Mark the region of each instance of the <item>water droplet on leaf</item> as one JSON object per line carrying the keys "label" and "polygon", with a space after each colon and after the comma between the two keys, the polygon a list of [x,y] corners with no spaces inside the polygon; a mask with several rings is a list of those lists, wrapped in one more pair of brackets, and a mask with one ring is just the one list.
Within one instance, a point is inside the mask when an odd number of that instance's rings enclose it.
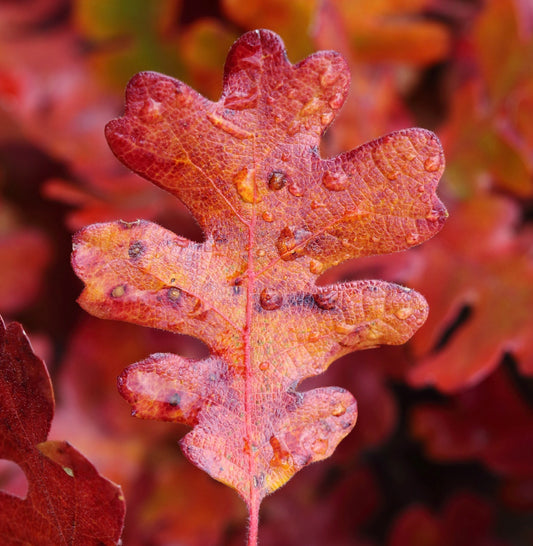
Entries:
{"label": "water droplet on leaf", "polygon": [[424,165],[425,170],[429,172],[434,172],[440,169],[441,161],[440,155],[436,154],[438,155],[431,156],[425,160]]}
{"label": "water droplet on leaf", "polygon": [[293,181],[288,186],[288,190],[293,196],[300,197],[304,194],[303,190],[300,185]]}
{"label": "water droplet on leaf", "polygon": [[334,329],[336,332],[342,335],[347,335],[353,332],[354,330],[354,326],[347,323],[339,322],[335,322]]}
{"label": "water droplet on leaf", "polygon": [[143,105],[139,113],[139,117],[146,122],[152,122],[159,118],[161,114],[161,103],[156,101],[152,98],[148,98]]}
{"label": "water droplet on leaf", "polygon": [[336,305],[338,299],[338,295],[336,291],[332,290],[324,291],[313,295],[314,301],[318,307],[325,310],[329,310],[333,309]]}
{"label": "water droplet on leaf", "polygon": [[305,246],[303,243],[310,238],[312,234],[303,228],[292,228],[286,227],[281,230],[279,238],[276,242],[276,246],[281,258],[285,261],[292,261],[305,252]]}
{"label": "water droplet on leaf", "polygon": [[119,285],[115,287],[114,287],[111,292],[111,296],[114,298],[119,298],[125,295],[126,289],[125,285]]}
{"label": "water droplet on leaf", "polygon": [[333,120],[335,115],[334,116],[334,112],[330,111],[322,114],[321,115],[321,124],[326,126],[330,124]]}
{"label": "water droplet on leaf", "polygon": [[168,299],[172,301],[173,302],[178,302],[181,297],[181,290],[175,287],[172,287],[168,289],[167,294]]}
{"label": "water droplet on leaf", "polygon": [[347,176],[343,174],[326,171],[323,175],[322,180],[324,187],[331,191],[341,191],[346,189],[349,184],[349,180]]}
{"label": "water droplet on leaf", "polygon": [[323,455],[327,452],[328,448],[328,444],[327,440],[319,438],[320,439],[317,439],[312,443],[311,448],[314,453],[318,455]]}
{"label": "water droplet on leaf", "polygon": [[292,459],[289,452],[284,449],[281,445],[280,441],[274,435],[270,439],[270,443],[273,451],[273,455],[270,461],[270,465],[274,467],[278,467],[287,468],[291,465]]}
{"label": "water droplet on leaf", "polygon": [[413,313],[414,312],[412,308],[408,307],[404,307],[395,311],[394,313],[400,320],[404,320],[410,317]]}
{"label": "water droplet on leaf", "polygon": [[268,288],[262,290],[260,297],[260,303],[262,308],[266,310],[273,310],[278,309],[282,305],[283,299],[282,295],[277,292],[272,290]]}
{"label": "water droplet on leaf", "polygon": [[286,185],[287,181],[287,176],[284,172],[280,171],[273,171],[270,176],[268,182],[268,187],[272,190],[277,191],[282,189]]}
{"label": "water droplet on leaf", "polygon": [[339,92],[337,93],[336,93],[330,98],[328,102],[331,108],[335,109],[339,109],[342,105],[344,102],[344,97],[343,93]]}
{"label": "water droplet on leaf", "polygon": [[300,123],[296,121],[293,121],[287,128],[287,132],[288,136],[293,136],[300,131]]}
{"label": "water droplet on leaf", "polygon": [[439,220],[441,218],[441,214],[438,210],[432,209],[431,210],[426,216],[426,219],[431,222],[435,222]]}
{"label": "water droplet on leaf", "polygon": [[315,210],[326,207],[325,206],[325,204],[321,202],[314,200],[312,200],[310,205],[311,207],[311,209]]}
{"label": "water droplet on leaf", "polygon": [[317,97],[313,97],[302,107],[299,113],[300,117],[307,117],[321,110],[322,108],[322,101]]}
{"label": "water droplet on leaf", "polygon": [[320,261],[313,259],[310,261],[309,268],[310,272],[316,275],[320,275],[324,270],[324,265]]}
{"label": "water droplet on leaf", "polygon": [[245,167],[238,172],[233,178],[233,182],[239,195],[244,202],[249,203],[259,202],[260,200],[256,194],[255,185],[255,169],[249,169]]}

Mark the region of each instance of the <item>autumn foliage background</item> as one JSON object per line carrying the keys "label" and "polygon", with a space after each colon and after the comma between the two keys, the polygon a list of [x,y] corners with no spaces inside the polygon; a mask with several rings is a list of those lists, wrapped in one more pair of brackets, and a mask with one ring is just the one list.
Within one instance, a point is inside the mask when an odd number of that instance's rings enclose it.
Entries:
{"label": "autumn foliage background", "polygon": [[[224,60],[231,43],[246,30],[266,27],[282,35],[292,63],[319,49],[335,49],[344,55],[353,71],[349,99],[323,140],[322,155],[330,156],[397,129],[418,125],[435,131],[442,140],[448,165],[439,192],[451,215],[441,233],[426,244],[405,253],[357,260],[328,272],[323,283],[347,279],[384,278],[419,290],[430,303],[430,318],[408,345],[355,353],[332,365],[328,372],[304,385],[340,385],[354,394],[359,404],[359,423],[328,461],[308,467],[263,503],[259,543],[267,545],[525,545],[533,542],[533,234],[532,227],[533,165],[533,8],[529,0],[315,0],[229,0],[194,2],[174,0],[2,0],[0,8],[0,314],[25,325],[35,349],[48,362],[58,404],[51,437],[68,440],[95,464],[102,474],[123,486],[127,504],[124,545],[235,545],[244,543],[246,512],[237,495],[187,462],[175,443],[187,428],[131,418],[129,405],[116,393],[116,377],[126,366],[155,352],[169,351],[192,357],[206,356],[206,347],[193,339],[90,317],[74,303],[82,287],[70,267],[71,235],[76,229],[98,221],[149,219],[193,240],[202,240],[196,224],[176,200],[123,168],[110,152],[103,136],[103,125],[122,113],[124,86],[139,70],[156,70],[181,79],[214,101],[220,94]],[[0,464],[0,488],[24,494],[24,480],[11,465]]]}

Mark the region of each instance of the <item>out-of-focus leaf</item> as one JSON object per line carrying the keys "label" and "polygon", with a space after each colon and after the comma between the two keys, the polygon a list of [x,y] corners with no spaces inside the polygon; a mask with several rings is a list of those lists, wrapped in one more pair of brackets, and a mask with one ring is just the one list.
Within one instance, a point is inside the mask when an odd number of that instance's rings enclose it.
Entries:
{"label": "out-of-focus leaf", "polygon": [[118,90],[123,88],[124,84],[132,75],[142,70],[152,69],[184,76],[177,38],[177,27],[182,0],[129,0],[125,2],[121,0],[74,0],[74,24],[82,36],[94,49],[91,55],[91,61],[98,74]]}
{"label": "out-of-focus leaf", "polygon": [[35,356],[20,324],[12,323],[6,327],[0,318],[0,457],[14,461],[22,468],[29,482],[28,494],[24,499],[0,492],[0,535],[2,544],[12,546],[16,544],[57,545],[77,544],[82,545],[117,544],[121,534],[124,516],[124,501],[120,488],[99,475],[95,469],[82,455],[66,442],[47,440],[54,409],[54,401],[49,377],[43,362]]}
{"label": "out-of-focus leaf", "polygon": [[513,387],[503,370],[500,369],[476,387],[460,393],[444,405],[422,405],[414,409],[412,416],[412,427],[414,436],[423,442],[426,452],[434,459],[441,461],[479,460],[497,473],[512,477],[533,477],[533,437],[530,432],[533,428],[533,410]]}
{"label": "out-of-focus leaf", "polygon": [[[507,351],[516,356],[523,371],[530,374],[533,367],[533,324],[531,320],[531,309],[533,305],[533,263],[527,250],[533,243],[531,236],[517,237],[516,232],[519,211],[514,202],[507,199],[480,195],[455,207],[445,229],[429,248],[421,249],[419,266],[413,284],[425,294],[431,303],[432,311],[419,336],[411,343],[418,361],[409,374],[410,383],[417,386],[432,385],[444,391],[452,392],[477,383],[492,372]],[[462,314],[465,321],[453,326]]]}
{"label": "out-of-focus leaf", "polygon": [[457,494],[448,501],[440,515],[436,515],[424,506],[416,505],[409,508],[402,513],[394,524],[389,537],[388,546],[512,546],[506,542],[499,539],[495,531],[494,512],[490,504],[484,499],[470,493],[464,492]]}
{"label": "out-of-focus leaf", "polygon": [[270,28],[280,34],[286,42],[289,54],[297,58],[301,58],[313,49],[313,43],[308,37],[315,25],[319,25],[323,10],[334,9],[338,11],[345,26],[351,50],[357,60],[368,62],[399,62],[419,66],[433,63],[445,57],[449,51],[450,41],[448,31],[440,22],[430,20],[421,14],[430,2],[426,0],[380,0],[370,2],[366,0],[328,0],[321,2],[314,0],[276,0],[275,2],[262,0],[249,0],[244,3],[238,0],[222,0],[222,4],[228,17],[247,29],[262,27]]}
{"label": "out-of-focus leaf", "polygon": [[[458,56],[458,68],[463,76],[457,89],[452,90],[450,115],[441,133],[448,160],[448,175],[457,194],[463,197],[492,186],[510,191],[521,197],[533,195],[533,154],[528,144],[532,143],[531,125],[522,121],[529,105],[532,101],[531,76],[531,67],[533,63],[533,36],[519,30],[518,13],[512,0],[489,0],[472,26],[472,31],[465,36],[464,57]],[[533,24],[532,20],[524,24]]]}
{"label": "out-of-focus leaf", "polygon": [[42,288],[44,270],[50,261],[50,243],[45,234],[34,228],[18,226],[5,204],[0,201],[0,313],[11,313],[19,311],[32,302]]}

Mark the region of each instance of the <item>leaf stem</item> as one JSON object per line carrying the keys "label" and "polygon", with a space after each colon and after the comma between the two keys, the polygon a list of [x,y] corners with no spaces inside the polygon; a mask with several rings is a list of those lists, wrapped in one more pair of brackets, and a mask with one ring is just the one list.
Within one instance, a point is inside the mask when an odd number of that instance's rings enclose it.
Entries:
{"label": "leaf stem", "polygon": [[248,508],[249,510],[249,525],[247,546],[257,546],[258,542],[259,511],[260,503],[254,502],[249,504]]}

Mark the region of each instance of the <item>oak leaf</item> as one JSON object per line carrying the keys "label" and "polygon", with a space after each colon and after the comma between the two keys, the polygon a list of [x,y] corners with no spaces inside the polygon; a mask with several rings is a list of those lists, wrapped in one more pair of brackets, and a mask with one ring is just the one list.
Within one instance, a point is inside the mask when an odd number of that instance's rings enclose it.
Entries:
{"label": "oak leaf", "polygon": [[399,131],[335,157],[322,160],[318,151],[319,140],[346,98],[349,76],[345,61],[336,52],[321,51],[292,66],[287,60],[280,37],[266,30],[247,33],[234,44],[226,62],[223,94],[215,104],[177,80],[150,71],[136,75],[127,87],[125,117],[110,122],[105,131],[113,152],[130,168],[181,199],[194,214],[205,235],[204,243],[194,243],[150,222],[118,222],[88,226],[74,237],[73,267],[87,286],[78,300],[84,309],[98,317],[123,320],[200,337],[211,349],[211,357],[196,362],[171,354],[156,354],[128,368],[119,379],[119,389],[138,417],[181,422],[195,427],[180,442],[189,460],[240,493],[250,509],[252,535],[261,499],[282,485],[304,465],[326,458],[356,423],[356,404],[351,394],[336,386],[299,393],[295,388],[304,378],[322,373],[333,360],[354,350],[405,342],[426,319],[427,305],[422,296],[406,288],[382,281],[361,281],[322,287],[315,283],[322,271],[350,258],[405,249],[423,242],[440,230],[447,213],[434,192],[444,164],[441,147],[435,135],[419,128]]}
{"label": "oak leaf", "polygon": [[530,432],[533,427],[533,411],[527,401],[515,387],[503,368],[500,368],[484,381],[474,388],[461,392],[444,405],[428,404],[420,405],[413,411],[411,426],[415,437],[423,444],[428,455],[439,462],[452,462],[470,460],[479,461],[498,474],[509,477],[533,478],[533,461],[531,455],[533,448],[533,438]]}
{"label": "oak leaf", "polygon": [[434,311],[412,344],[413,352],[417,359],[416,365],[409,371],[409,382],[416,386],[433,385],[442,391],[455,392],[480,382],[498,366],[505,353],[509,352],[516,358],[521,371],[526,374],[533,374],[531,306],[533,302],[533,273],[531,257],[527,253],[533,242],[530,231],[517,231],[520,211],[514,201],[500,197],[478,195],[476,199],[465,201],[455,208],[452,217],[445,230],[428,246],[420,250],[422,257],[416,275],[411,277],[411,282],[426,295],[432,303]]}
{"label": "oak leaf", "polygon": [[23,469],[29,484],[27,496],[23,499],[0,491],[0,542],[8,546],[18,544],[46,545],[53,544],[61,545],[74,544],[92,545],[103,544],[108,545],[117,544],[121,534],[125,511],[124,502],[120,488],[99,475],[95,468],[79,452],[66,442],[47,440],[54,411],[54,400],[49,376],[43,362],[35,356],[20,323],[11,323],[6,327],[0,317],[0,457],[13,461]]}
{"label": "oak leaf", "polygon": [[245,28],[253,28],[258,25],[263,25],[276,31],[285,39],[290,53],[297,55],[307,54],[312,48],[311,32],[321,25],[321,20],[325,11],[334,10],[341,16],[349,41],[350,48],[358,59],[368,63],[385,62],[393,62],[419,66],[424,66],[441,60],[448,54],[450,47],[450,39],[446,27],[441,23],[423,16],[423,12],[431,8],[429,0],[381,0],[377,2],[368,2],[364,0],[330,0],[319,2],[312,0],[250,0],[245,3],[235,0],[222,0],[221,5],[228,18]]}
{"label": "oak leaf", "polygon": [[389,546],[444,546],[450,544],[465,546],[472,544],[487,546],[510,546],[509,542],[498,539],[495,532],[495,507],[484,498],[465,491],[457,493],[447,501],[440,514],[435,514],[423,505],[413,505],[405,510],[398,518],[392,528],[387,544]]}

